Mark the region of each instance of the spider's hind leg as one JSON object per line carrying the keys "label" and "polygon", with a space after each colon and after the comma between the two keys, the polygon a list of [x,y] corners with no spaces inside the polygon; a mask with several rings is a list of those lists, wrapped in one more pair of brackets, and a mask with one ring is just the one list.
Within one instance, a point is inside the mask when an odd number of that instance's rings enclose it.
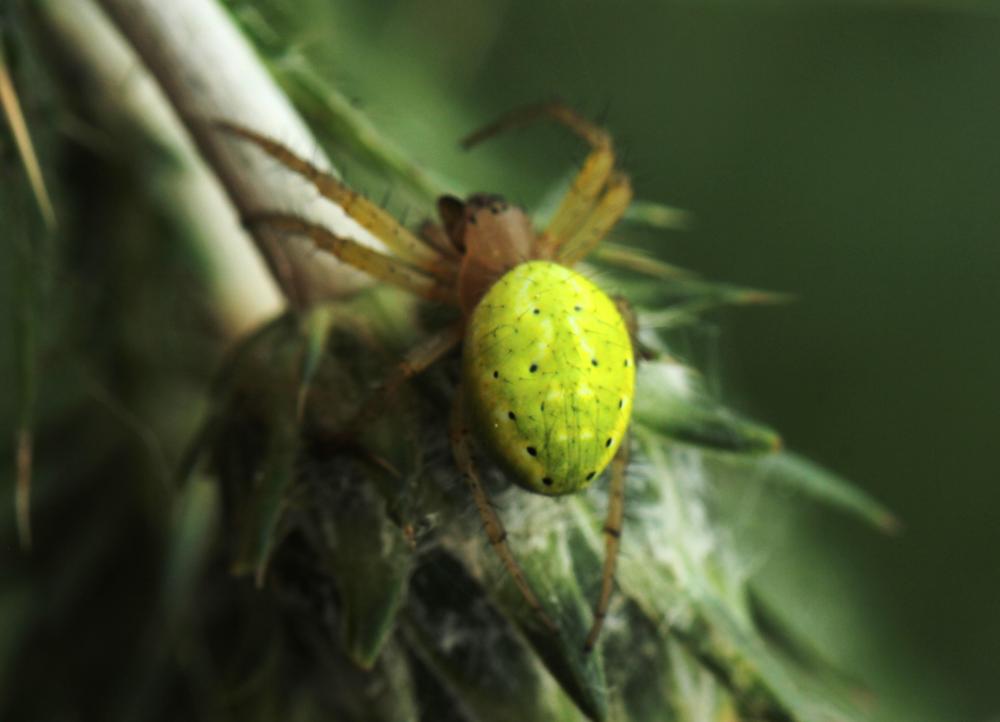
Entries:
{"label": "spider's hind leg", "polygon": [[461,390],[456,396],[452,411],[450,436],[453,455],[457,466],[469,487],[491,545],[496,552],[526,602],[538,615],[545,627],[551,631],[557,631],[557,627],[545,611],[537,596],[532,589],[522,568],[515,558],[507,542],[507,532],[479,476],[472,456],[470,435],[472,435],[465,416]]}
{"label": "spider's hind leg", "polygon": [[623,525],[625,472],[628,464],[628,438],[624,438],[617,454],[612,462],[612,471],[609,492],[608,510],[603,531],[605,539],[605,554],[602,572],[600,593],[594,609],[594,618],[584,645],[584,652],[589,653],[593,648],[600,634],[606,616],[613,587]]}

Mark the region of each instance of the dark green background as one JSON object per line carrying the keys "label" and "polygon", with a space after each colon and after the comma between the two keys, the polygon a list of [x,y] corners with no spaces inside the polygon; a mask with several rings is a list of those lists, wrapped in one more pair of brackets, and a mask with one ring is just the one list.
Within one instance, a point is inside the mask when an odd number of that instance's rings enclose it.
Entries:
{"label": "dark green background", "polygon": [[[1000,401],[997,327],[1000,202],[1000,15],[987,8],[912,3],[762,4],[543,3],[436,0],[422,3],[359,3],[310,15],[311,32],[303,31],[303,46],[334,74],[333,83],[355,96],[380,128],[402,142],[425,164],[529,203],[580,153],[541,131],[520,134],[471,158],[459,155],[453,142],[463,131],[517,104],[558,95],[591,115],[602,115],[623,150],[639,196],[691,209],[698,219],[692,232],[651,234],[648,240],[663,257],[719,279],[794,293],[798,300],[790,306],[728,313],[721,319],[715,380],[729,399],[782,430],[788,443],[854,480],[897,512],[905,526],[898,538],[886,538],[826,513],[802,513],[796,529],[776,545],[763,572],[787,610],[853,675],[870,682],[882,720],[986,720],[999,712],[994,690],[1000,674],[1000,569],[998,565],[996,439]],[[522,173],[498,176],[495,160],[518,157]]]}

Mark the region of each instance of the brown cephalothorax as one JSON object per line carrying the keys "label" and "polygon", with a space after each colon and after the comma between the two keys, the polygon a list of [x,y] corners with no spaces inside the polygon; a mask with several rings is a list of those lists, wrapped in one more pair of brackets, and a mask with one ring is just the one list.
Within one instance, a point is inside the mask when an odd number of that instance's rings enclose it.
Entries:
{"label": "brown cephalothorax", "polygon": [[[510,205],[499,195],[475,194],[461,204],[460,215],[454,220],[442,218],[446,228],[455,245],[464,251],[458,274],[458,303],[465,316],[469,316],[483,296],[497,280],[516,265],[537,258],[535,235],[529,218],[521,209]],[[449,211],[456,209],[449,203]]]}

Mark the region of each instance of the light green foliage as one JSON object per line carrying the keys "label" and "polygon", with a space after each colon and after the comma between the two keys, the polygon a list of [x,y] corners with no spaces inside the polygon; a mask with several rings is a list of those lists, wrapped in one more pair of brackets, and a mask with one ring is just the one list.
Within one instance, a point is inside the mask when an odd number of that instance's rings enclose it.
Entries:
{"label": "light green foliage", "polygon": [[617,450],[628,427],[633,401],[635,366],[631,341],[625,324],[613,301],[599,288],[578,273],[556,263],[537,261],[518,265],[495,284],[478,305],[469,322],[464,353],[464,383],[478,431],[519,484],[532,491],[552,496],[582,490],[603,471]]}

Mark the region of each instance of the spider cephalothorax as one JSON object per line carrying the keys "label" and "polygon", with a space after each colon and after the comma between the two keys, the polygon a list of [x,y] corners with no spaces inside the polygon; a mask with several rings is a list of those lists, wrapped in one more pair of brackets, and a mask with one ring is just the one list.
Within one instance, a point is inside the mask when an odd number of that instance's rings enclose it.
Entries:
{"label": "spider cephalothorax", "polygon": [[495,195],[476,194],[463,201],[447,195],[437,201],[441,225],[427,225],[418,237],[381,209],[277,142],[239,125],[222,123],[224,129],[254,143],[287,167],[309,179],[320,192],[384,242],[394,255],[383,254],[294,215],[258,213],[246,222],[308,236],[322,249],[379,279],[431,300],[459,307],[462,321],[431,337],[407,354],[397,374],[384,385],[390,390],[463,343],[462,379],[453,405],[451,439],[455,460],[470,488],[492,544],[524,596],[548,626],[555,628],[508,546],[506,531],[480,480],[472,451],[472,438],[480,440],[520,486],[539,494],[556,495],[580,491],[612,464],[608,515],[604,528],[606,549],[600,596],[584,649],[589,650],[597,639],[610,596],[621,528],[628,427],[634,394],[635,362],[629,331],[617,306],[600,288],[571,268],[590,252],[621,217],[633,197],[628,177],[616,170],[609,135],[564,106],[549,104],[518,111],[467,139],[473,144],[503,129],[546,116],[566,126],[590,144],[592,150],[547,226],[537,233],[526,213]]}

